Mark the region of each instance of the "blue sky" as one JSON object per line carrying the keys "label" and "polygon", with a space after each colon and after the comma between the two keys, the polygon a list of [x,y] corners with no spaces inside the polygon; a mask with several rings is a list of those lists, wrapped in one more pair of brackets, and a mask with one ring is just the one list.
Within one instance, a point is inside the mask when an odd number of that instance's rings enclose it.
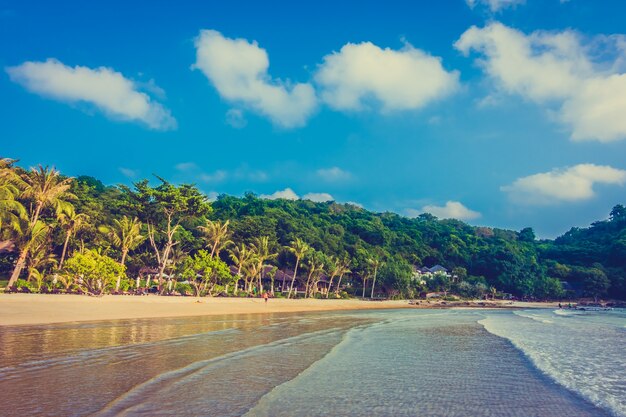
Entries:
{"label": "blue sky", "polygon": [[109,184],[127,183],[156,174],[177,182],[195,182],[206,194],[254,192],[264,196],[354,202],[374,211],[391,211],[412,217],[426,210],[440,217],[456,217],[474,224],[518,229],[531,225],[541,237],[551,237],[607,216],[613,204],[625,203],[626,165],[626,42],[623,23],[626,7],[624,1],[558,0],[493,0],[314,2],[245,2],[143,1],[46,2],[0,0],[0,66],[1,156],[20,159],[20,165],[52,164],[67,175],[92,175]]}

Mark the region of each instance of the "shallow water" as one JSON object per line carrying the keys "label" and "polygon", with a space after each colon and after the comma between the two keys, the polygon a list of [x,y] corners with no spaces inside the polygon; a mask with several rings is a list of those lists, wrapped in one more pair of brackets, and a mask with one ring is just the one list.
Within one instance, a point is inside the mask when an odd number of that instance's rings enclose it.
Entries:
{"label": "shallow water", "polygon": [[[316,313],[276,315],[247,315],[117,321],[0,328],[0,393],[0,415],[68,415],[277,416],[367,415],[422,416],[590,416],[625,415],[622,400],[626,395],[623,347],[626,340],[626,321],[620,315],[571,317],[550,311],[514,312],[509,311],[405,310],[397,311]],[[584,337],[587,332],[606,347],[575,342],[576,349],[563,350],[559,343],[549,343],[553,334],[566,341]],[[611,377],[606,378],[606,369],[612,369]]]}

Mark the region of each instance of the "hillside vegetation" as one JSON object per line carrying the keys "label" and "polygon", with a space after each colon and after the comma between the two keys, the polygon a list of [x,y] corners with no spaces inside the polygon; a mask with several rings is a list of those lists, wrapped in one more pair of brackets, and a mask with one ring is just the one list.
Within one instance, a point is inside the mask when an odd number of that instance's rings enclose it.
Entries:
{"label": "hillside vegetation", "polygon": [[[569,291],[577,295],[626,298],[626,210],[620,204],[614,207],[608,220],[596,222],[586,229],[574,228],[557,239],[538,241],[530,227],[517,231],[471,226],[458,220],[440,220],[429,214],[408,218],[392,213],[375,213],[351,204],[317,203],[306,200],[262,199],[250,193],[240,198],[223,195],[212,203],[193,185],[174,185],[159,177],[155,186],[144,180],[131,187],[105,185],[93,177],[65,178],[57,172],[43,167],[26,172],[5,158],[0,169],[0,224],[3,241],[0,245],[0,273],[15,282],[26,279],[32,288],[79,287],[93,293],[133,288],[140,272],[150,270],[157,276],[161,292],[173,291],[184,279],[196,293],[229,293],[235,291],[238,279],[245,281],[243,291],[263,291],[261,277],[269,264],[292,275],[295,268],[299,278],[313,282],[323,276],[336,280],[341,276],[352,293],[364,285],[373,286],[379,296],[413,297],[425,291],[451,291],[467,296],[478,296],[497,291],[530,298],[559,298]],[[445,266],[451,273],[451,278],[440,275],[426,281],[415,276],[414,268],[437,264]],[[306,295],[315,296],[317,291],[307,291]],[[165,283],[175,278],[174,287]],[[238,275],[233,279],[232,269],[237,269]]]}

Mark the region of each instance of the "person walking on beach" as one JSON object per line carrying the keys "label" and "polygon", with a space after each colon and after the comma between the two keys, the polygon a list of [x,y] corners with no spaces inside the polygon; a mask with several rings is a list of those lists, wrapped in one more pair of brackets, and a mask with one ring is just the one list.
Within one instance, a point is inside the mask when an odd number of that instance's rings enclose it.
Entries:
{"label": "person walking on beach", "polygon": [[268,301],[268,293],[266,292],[264,292],[263,297],[266,304]]}

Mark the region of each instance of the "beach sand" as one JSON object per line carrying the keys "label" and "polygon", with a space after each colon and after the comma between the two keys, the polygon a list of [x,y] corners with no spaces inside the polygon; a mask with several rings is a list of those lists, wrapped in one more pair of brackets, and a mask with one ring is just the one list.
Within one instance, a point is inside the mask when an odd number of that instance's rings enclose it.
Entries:
{"label": "beach sand", "polygon": [[[14,294],[0,294],[0,325],[22,325],[122,319],[240,314],[277,313],[317,311],[380,309],[415,308],[405,300],[391,301],[380,301],[305,299],[290,300],[284,299],[270,299],[266,304],[262,298],[225,298],[165,297],[152,295],[144,296],[112,296],[94,297],[74,295]],[[541,308],[554,307],[556,303],[520,303],[502,302],[497,305],[503,307]],[[428,304],[424,303],[416,308],[456,307],[453,305],[441,305],[436,302]]]}

